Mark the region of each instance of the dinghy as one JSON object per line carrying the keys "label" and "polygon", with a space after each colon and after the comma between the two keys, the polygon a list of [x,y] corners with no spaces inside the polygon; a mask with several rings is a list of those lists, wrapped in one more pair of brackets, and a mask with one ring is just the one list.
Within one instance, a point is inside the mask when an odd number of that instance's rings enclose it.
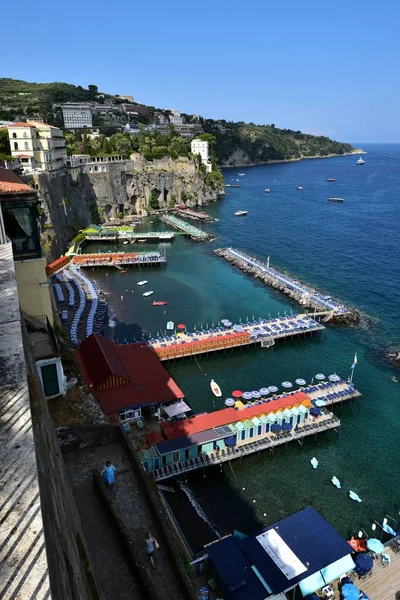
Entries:
{"label": "dinghy", "polygon": [[174,329],[174,322],[170,321],[168,321],[167,324],[166,328],[170,331]]}
{"label": "dinghy", "polygon": [[354,491],[350,490],[349,492],[349,496],[351,499],[360,503],[362,502],[362,500]]}
{"label": "dinghy", "polygon": [[218,384],[212,379],[210,383],[210,386],[213,393],[216,397],[221,397],[222,395],[221,389],[220,388]]}
{"label": "dinghy", "polygon": [[335,476],[333,476],[331,480],[332,484],[339,489],[341,489],[341,484],[337,477]]}
{"label": "dinghy", "polygon": [[314,469],[316,469],[317,468],[319,463],[318,464],[318,460],[314,457],[313,457],[310,462]]}

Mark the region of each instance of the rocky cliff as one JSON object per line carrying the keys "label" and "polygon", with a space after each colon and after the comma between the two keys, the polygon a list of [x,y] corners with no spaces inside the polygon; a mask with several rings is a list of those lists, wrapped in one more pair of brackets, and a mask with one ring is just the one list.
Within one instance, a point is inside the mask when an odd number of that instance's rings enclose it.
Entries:
{"label": "rocky cliff", "polygon": [[133,216],[145,216],[153,208],[168,208],[177,203],[183,203],[190,207],[203,205],[216,200],[220,194],[224,193],[223,189],[205,185],[205,176],[197,168],[193,161],[186,158],[175,160],[168,158],[148,162],[138,154],[133,154],[129,160],[112,162],[100,161],[51,173],[34,174],[34,181],[41,203],[39,210],[42,228],[43,246],[50,260],[55,259],[66,251],[68,243],[78,232],[89,224],[106,222],[112,219]]}

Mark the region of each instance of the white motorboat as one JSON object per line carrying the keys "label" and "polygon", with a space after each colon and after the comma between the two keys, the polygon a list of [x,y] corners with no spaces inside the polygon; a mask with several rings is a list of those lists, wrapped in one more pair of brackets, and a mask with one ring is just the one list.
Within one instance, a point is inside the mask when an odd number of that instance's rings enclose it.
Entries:
{"label": "white motorboat", "polygon": [[268,187],[266,190],[265,188],[265,193],[270,193],[270,189]]}
{"label": "white motorboat", "polygon": [[141,280],[143,281],[139,281],[137,284],[138,286],[142,286],[148,283],[148,281],[146,280]]}
{"label": "white motorboat", "polygon": [[297,186],[296,190],[297,189],[299,191],[300,191],[304,190],[303,186]]}
{"label": "white motorboat", "polygon": [[148,291],[144,293],[143,294],[144,297],[147,297],[153,294],[155,292],[148,290],[150,291]]}
{"label": "white motorboat", "polygon": [[332,483],[336,488],[341,489],[341,484],[337,477],[335,476],[333,476],[331,480]]}
{"label": "white motorboat", "polygon": [[239,176],[245,176],[245,173],[238,173]]}
{"label": "white motorboat", "polygon": [[360,156],[356,163],[356,165],[364,165],[365,163],[365,162]]}
{"label": "white motorboat", "polygon": [[239,210],[234,213],[234,216],[246,216],[248,211],[244,210]]}
{"label": "white motorboat", "polygon": [[221,389],[220,388],[218,384],[212,379],[210,383],[210,386],[213,393],[216,397],[221,397],[222,395]]}
{"label": "white motorboat", "polygon": [[318,464],[318,460],[314,457],[313,457],[310,462],[314,469],[316,469],[317,468],[319,463]]}
{"label": "white motorboat", "polygon": [[174,329],[174,322],[170,321],[168,321],[167,324],[166,328],[170,331]]}
{"label": "white motorboat", "polygon": [[356,501],[360,503],[362,502],[362,500],[354,491],[350,490],[349,492],[349,496],[351,499]]}

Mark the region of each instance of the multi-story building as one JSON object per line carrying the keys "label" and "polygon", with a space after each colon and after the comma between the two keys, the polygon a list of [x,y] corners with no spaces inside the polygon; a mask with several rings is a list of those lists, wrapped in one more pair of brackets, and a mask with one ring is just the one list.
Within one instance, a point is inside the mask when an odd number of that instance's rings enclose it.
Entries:
{"label": "multi-story building", "polygon": [[191,150],[192,154],[196,155],[200,154],[202,159],[202,163],[206,166],[207,172],[211,172],[212,166],[211,159],[209,153],[209,145],[208,141],[197,139],[193,139],[191,142]]}
{"label": "multi-story building", "polygon": [[23,169],[27,171],[31,171],[35,169],[46,171],[55,171],[63,167],[67,156],[65,139],[63,133],[59,128],[41,122],[31,121],[26,123],[22,122],[14,123],[7,127],[9,136],[12,157],[19,160]]}
{"label": "multi-story building", "polygon": [[133,103],[134,101],[134,97],[131,95],[117,95],[118,99],[127,100],[125,101]]}
{"label": "multi-story building", "polygon": [[174,125],[178,125],[179,126],[184,124],[184,120],[180,112],[179,112],[175,110],[170,110],[169,122]]}
{"label": "multi-story building", "polygon": [[61,105],[63,117],[64,125],[65,129],[77,129],[92,128],[92,112],[91,108],[89,104],[79,103],[69,103]]}

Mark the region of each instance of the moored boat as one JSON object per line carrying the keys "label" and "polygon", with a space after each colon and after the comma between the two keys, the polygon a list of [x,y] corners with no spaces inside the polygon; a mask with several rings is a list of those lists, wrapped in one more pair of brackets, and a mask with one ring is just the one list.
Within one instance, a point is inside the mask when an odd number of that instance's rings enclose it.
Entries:
{"label": "moored boat", "polygon": [[270,193],[270,189],[268,187],[266,190],[265,188],[265,193]]}
{"label": "moored boat", "polygon": [[316,469],[317,468],[319,463],[318,464],[318,460],[314,457],[313,457],[310,462],[314,469]]}
{"label": "moored boat", "polygon": [[356,501],[360,503],[362,502],[362,500],[354,491],[350,490],[349,491],[349,496],[351,499]]}
{"label": "moored boat", "polygon": [[234,213],[234,216],[246,216],[248,211],[244,210],[239,210]]}
{"label": "moored boat", "polygon": [[331,480],[332,483],[336,488],[341,489],[341,484],[337,477],[335,476],[333,476]]}
{"label": "moored boat", "polygon": [[162,301],[153,301],[153,306],[163,306],[168,304],[168,302],[164,300]]}
{"label": "moored boat", "polygon": [[139,281],[137,284],[138,286],[142,286],[148,283],[148,281],[146,280],[141,280],[143,281]]}
{"label": "moored boat", "polygon": [[147,297],[153,294],[155,292],[148,290],[150,291],[147,291],[144,293],[143,294],[144,297]]}
{"label": "moored boat", "polygon": [[225,184],[225,188],[240,188],[241,186],[237,184]]}
{"label": "moored boat", "polygon": [[329,198],[330,203],[331,202],[342,203],[344,202],[344,199],[336,197],[331,197],[333,198]]}
{"label": "moored boat", "polygon": [[170,331],[174,329],[174,322],[172,321],[168,321],[167,324],[166,328]]}
{"label": "moored boat", "polygon": [[211,378],[210,386],[213,393],[216,397],[221,397],[222,395],[221,389],[220,388],[218,384],[212,379]]}
{"label": "moored boat", "polygon": [[327,179],[327,182],[335,182],[335,179],[330,177],[330,178]]}
{"label": "moored boat", "polygon": [[360,156],[356,163],[356,165],[364,165],[365,163],[365,162]]}
{"label": "moored boat", "polygon": [[300,191],[304,190],[303,186],[297,186],[296,190],[297,189],[299,191]]}

